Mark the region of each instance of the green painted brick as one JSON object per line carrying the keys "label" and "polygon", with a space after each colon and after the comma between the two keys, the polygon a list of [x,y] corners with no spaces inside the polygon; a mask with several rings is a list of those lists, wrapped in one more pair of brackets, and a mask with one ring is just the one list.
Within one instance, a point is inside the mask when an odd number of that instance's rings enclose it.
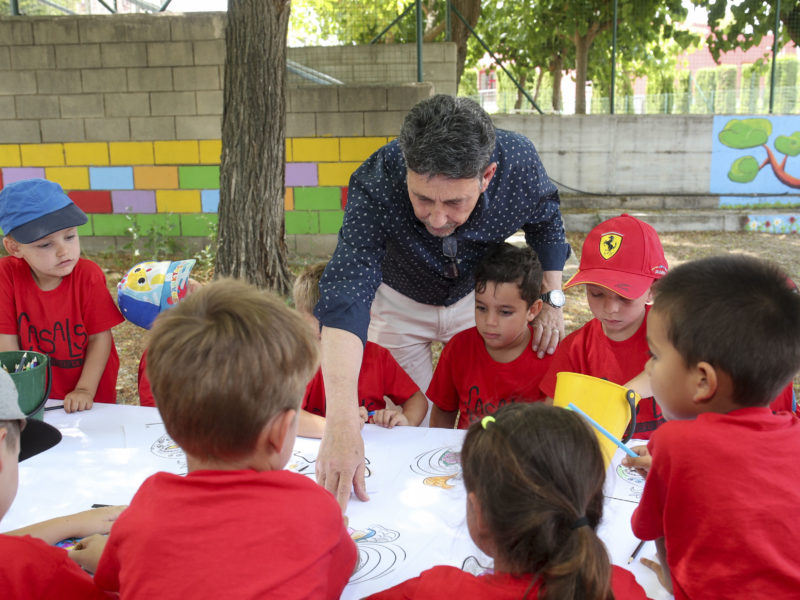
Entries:
{"label": "green painted brick", "polygon": [[290,235],[295,234],[312,234],[319,233],[319,224],[318,213],[307,211],[287,211],[285,214],[285,233]]}
{"label": "green painted brick", "polygon": [[193,214],[184,214],[180,215],[181,233],[184,236],[205,237],[210,235],[217,228],[218,218],[218,214],[205,214],[201,215]]}
{"label": "green painted brick", "polygon": [[341,208],[341,187],[294,187],[294,208],[297,210],[335,210]]}
{"label": "green painted brick", "polygon": [[173,236],[181,236],[180,220],[180,216],[172,213],[164,214],[154,213],[156,214],[136,214],[134,218],[139,227],[139,231],[140,235],[146,237],[152,232],[156,232],[162,235]]}
{"label": "green painted brick", "polygon": [[125,236],[129,235],[128,230],[131,222],[122,214],[92,214],[93,232],[95,236]]}
{"label": "green painted brick", "polygon": [[340,210],[338,211],[320,211],[319,215],[320,231],[321,234],[334,234],[338,233],[343,223],[344,211]]}
{"label": "green painted brick", "polygon": [[220,185],[220,170],[219,166],[184,166],[179,168],[179,187],[182,189],[219,189]]}
{"label": "green painted brick", "polygon": [[88,237],[93,235],[92,221],[93,215],[87,215],[88,219],[86,224],[80,226],[79,225],[77,229],[79,237],[84,236]]}

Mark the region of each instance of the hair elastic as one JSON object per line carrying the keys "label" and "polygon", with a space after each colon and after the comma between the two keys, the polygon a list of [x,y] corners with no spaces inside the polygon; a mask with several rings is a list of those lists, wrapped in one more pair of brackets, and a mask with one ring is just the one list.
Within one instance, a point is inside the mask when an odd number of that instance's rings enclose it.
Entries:
{"label": "hair elastic", "polygon": [[487,428],[488,423],[495,423],[496,419],[492,416],[491,415],[487,415],[482,418],[481,423],[482,426],[485,431]]}
{"label": "hair elastic", "polygon": [[585,515],[580,517],[572,524],[571,529],[577,529],[584,526],[588,526],[589,524],[587,517]]}

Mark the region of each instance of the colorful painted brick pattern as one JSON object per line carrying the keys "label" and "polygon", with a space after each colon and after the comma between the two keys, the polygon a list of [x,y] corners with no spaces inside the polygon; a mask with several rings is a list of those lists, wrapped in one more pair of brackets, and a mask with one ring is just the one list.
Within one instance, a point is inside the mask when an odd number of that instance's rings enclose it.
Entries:
{"label": "colorful painted brick pattern", "polygon": [[[130,224],[127,215],[133,215],[144,227],[158,221],[174,224],[175,235],[204,236],[216,221],[219,202],[221,140],[187,140],[183,141],[68,143],[58,144],[0,144],[0,187],[16,181],[32,178],[45,178],[60,183],[75,203],[89,215],[89,222],[81,230],[81,235],[124,236]],[[291,235],[336,234],[341,227],[350,176],[361,163],[391,138],[382,137],[296,138],[286,140],[285,196],[284,200],[286,233]]]}

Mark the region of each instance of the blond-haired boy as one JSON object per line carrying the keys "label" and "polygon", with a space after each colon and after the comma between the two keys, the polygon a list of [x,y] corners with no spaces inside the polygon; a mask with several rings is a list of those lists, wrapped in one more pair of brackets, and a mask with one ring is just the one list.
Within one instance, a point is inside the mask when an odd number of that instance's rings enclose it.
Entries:
{"label": "blond-haired boy", "polygon": [[[366,342],[358,383],[358,397],[361,419],[389,428],[399,425],[419,426],[427,412],[427,400],[419,388],[399,365],[388,350],[373,342]],[[300,436],[321,438],[324,429],[326,408],[324,380],[320,368],[307,386],[299,419],[298,432]],[[319,334],[319,323],[312,312],[319,299],[319,282],[327,263],[322,262],[308,267],[296,278],[293,289],[293,296],[296,308],[304,320]],[[386,397],[394,404],[394,408],[387,408]]]}
{"label": "blond-haired boy", "polygon": [[[280,299],[238,280],[220,279],[204,287],[155,319],[149,344],[147,373],[167,432],[186,453],[189,473],[185,477],[160,472],[147,479],[112,529],[95,574],[95,583],[126,598],[174,597],[301,598],[338,598],[356,563],[356,548],[346,529],[339,506],[331,494],[306,477],[282,469],[291,455],[297,428],[297,414],[306,383],[318,365],[317,341],[309,327]],[[86,545],[83,563],[92,568],[103,541],[93,537]]]}

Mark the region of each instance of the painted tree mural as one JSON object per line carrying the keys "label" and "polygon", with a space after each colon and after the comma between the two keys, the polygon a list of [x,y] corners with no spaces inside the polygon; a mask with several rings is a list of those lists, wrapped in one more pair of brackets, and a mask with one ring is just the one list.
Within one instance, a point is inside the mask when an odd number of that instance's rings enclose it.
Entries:
{"label": "painted tree mural", "polygon": [[[777,136],[773,144],[775,153],[767,143],[772,132],[772,124],[768,119],[761,118],[739,119],[729,120],[718,136],[721,143],[731,148],[738,149],[746,149],[764,146],[768,157],[760,163],[753,155],[742,156],[733,162],[728,173],[728,178],[732,181],[738,183],[750,183],[765,166],[769,165],[777,179],[786,185],[793,188],[800,188],[800,179],[786,172],[786,164],[789,157],[794,157],[800,154],[800,131],[795,131],[790,136],[783,135]],[[782,160],[775,156],[776,152],[783,155]]]}

